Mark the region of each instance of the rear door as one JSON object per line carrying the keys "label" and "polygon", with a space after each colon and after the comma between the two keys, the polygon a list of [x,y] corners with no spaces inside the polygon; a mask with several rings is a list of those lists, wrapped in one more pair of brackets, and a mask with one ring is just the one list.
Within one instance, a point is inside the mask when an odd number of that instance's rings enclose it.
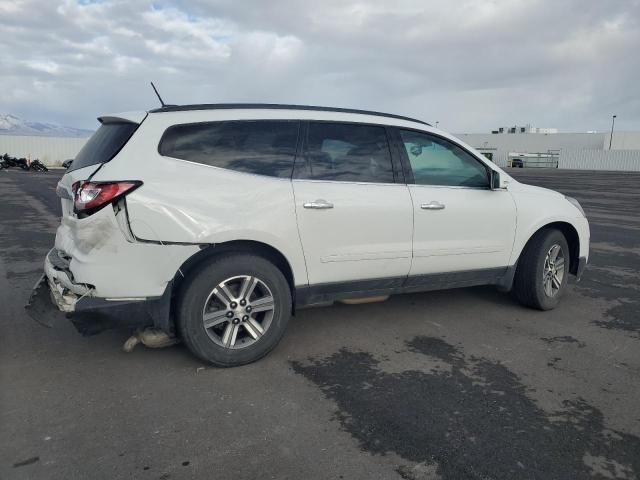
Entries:
{"label": "rear door", "polygon": [[386,128],[382,126],[331,122],[310,122],[305,125],[302,158],[297,158],[293,182],[296,212],[310,284],[319,284],[388,278],[401,283],[409,272],[411,261],[412,213],[411,199],[406,184],[396,182],[398,171],[394,170]]}
{"label": "rear door", "polygon": [[412,199],[414,215],[413,259],[410,275],[410,285],[417,286],[423,280],[428,283],[430,274],[453,272],[468,272],[472,275],[481,275],[476,283],[483,283],[482,274],[491,279],[509,264],[516,226],[516,208],[511,195],[505,190],[490,190],[489,185],[489,167],[461,146],[443,137],[420,131],[398,129],[395,137],[405,165],[405,173]]}

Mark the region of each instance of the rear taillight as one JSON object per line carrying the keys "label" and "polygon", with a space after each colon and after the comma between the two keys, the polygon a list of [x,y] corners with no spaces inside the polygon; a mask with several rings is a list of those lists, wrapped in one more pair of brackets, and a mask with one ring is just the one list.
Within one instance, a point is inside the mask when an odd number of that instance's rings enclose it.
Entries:
{"label": "rear taillight", "polygon": [[75,213],[79,213],[90,214],[113,202],[142,185],[142,181],[121,181],[119,182],[77,182],[73,185],[74,203],[74,209]]}

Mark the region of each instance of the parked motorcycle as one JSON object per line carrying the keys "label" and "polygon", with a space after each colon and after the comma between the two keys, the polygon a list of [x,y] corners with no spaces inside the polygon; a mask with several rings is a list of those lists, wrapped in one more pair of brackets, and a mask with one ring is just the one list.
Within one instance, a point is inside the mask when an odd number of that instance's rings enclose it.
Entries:
{"label": "parked motorcycle", "polygon": [[6,169],[14,167],[29,171],[28,170],[47,172],[48,168],[39,160],[35,159],[29,163],[25,157],[21,158],[11,157],[6,153],[0,157],[0,169]]}
{"label": "parked motorcycle", "polygon": [[5,153],[2,158],[5,166],[5,168],[18,167],[20,166],[20,163],[17,158],[9,156],[9,155]]}
{"label": "parked motorcycle", "polygon": [[29,170],[30,168],[29,163],[28,163],[26,158],[23,157],[23,158],[16,159],[16,166],[17,166],[24,170]]}
{"label": "parked motorcycle", "polygon": [[46,172],[48,171],[48,168],[41,162],[37,159],[36,159],[31,162],[30,167],[31,170]]}
{"label": "parked motorcycle", "polygon": [[10,167],[9,161],[10,157],[5,153],[4,155],[0,156],[0,169],[5,169]]}

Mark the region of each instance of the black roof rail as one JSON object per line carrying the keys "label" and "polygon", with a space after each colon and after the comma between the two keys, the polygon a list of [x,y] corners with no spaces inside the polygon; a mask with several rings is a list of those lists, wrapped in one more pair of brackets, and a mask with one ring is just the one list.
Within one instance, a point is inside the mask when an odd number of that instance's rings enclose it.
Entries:
{"label": "black roof rail", "polygon": [[372,111],[344,108],[298,105],[276,104],[244,103],[223,103],[219,104],[204,104],[182,105],[170,105],[150,110],[149,113],[173,112],[200,110],[235,109],[271,109],[294,110],[321,111],[372,115],[409,121],[431,126],[429,123],[409,117]]}

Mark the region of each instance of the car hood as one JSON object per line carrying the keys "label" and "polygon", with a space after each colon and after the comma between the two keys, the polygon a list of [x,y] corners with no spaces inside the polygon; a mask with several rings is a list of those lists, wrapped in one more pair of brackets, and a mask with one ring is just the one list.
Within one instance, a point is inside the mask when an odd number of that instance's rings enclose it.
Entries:
{"label": "car hood", "polygon": [[522,193],[536,195],[563,197],[563,194],[553,190],[541,187],[525,184],[514,180],[512,176],[509,181],[509,190],[515,193]]}

